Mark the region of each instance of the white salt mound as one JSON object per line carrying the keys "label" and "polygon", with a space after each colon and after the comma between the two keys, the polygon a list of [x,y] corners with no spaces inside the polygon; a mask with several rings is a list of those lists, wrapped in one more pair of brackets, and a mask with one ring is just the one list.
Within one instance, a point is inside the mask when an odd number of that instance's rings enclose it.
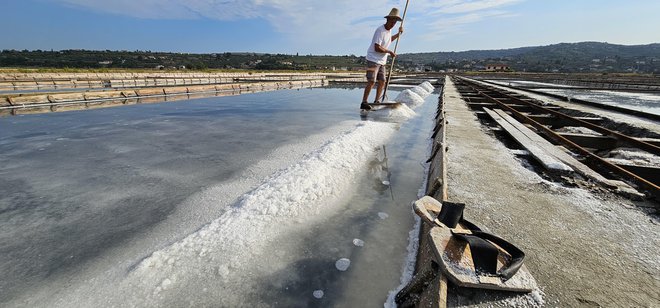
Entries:
{"label": "white salt mound", "polygon": [[415,86],[417,87],[410,88],[410,90],[417,94],[421,97],[424,98],[428,96],[429,94],[429,92],[425,89],[419,86]]}
{"label": "white salt mound", "polygon": [[424,99],[414,92],[409,89],[407,89],[403,91],[396,97],[395,101],[401,103],[408,105],[410,107],[414,107],[420,105],[424,102]]}
{"label": "white salt mound", "polygon": [[419,85],[419,86],[424,88],[426,91],[430,93],[434,91],[435,88],[434,87],[429,81],[426,81]]}
{"label": "white salt mound", "polygon": [[396,108],[388,108],[387,111],[387,117],[392,120],[397,121],[404,121],[416,115],[416,113],[409,107],[405,104],[402,104]]}
{"label": "white salt mound", "polygon": [[318,299],[320,299],[324,296],[324,292],[321,290],[316,290],[313,292],[313,296]]}
{"label": "white salt mound", "polygon": [[357,239],[353,239],[353,244],[358,247],[363,247],[365,243],[363,240],[359,239],[355,238]]}
{"label": "white salt mound", "polygon": [[379,212],[378,215],[382,220],[383,218],[383,220],[388,218],[389,216],[388,214],[383,212]]}

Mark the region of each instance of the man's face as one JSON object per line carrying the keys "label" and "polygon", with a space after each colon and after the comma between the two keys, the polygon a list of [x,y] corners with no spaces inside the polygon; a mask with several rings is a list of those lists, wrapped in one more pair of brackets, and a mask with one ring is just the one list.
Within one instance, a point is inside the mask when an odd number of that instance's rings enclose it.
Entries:
{"label": "man's face", "polygon": [[398,20],[395,18],[387,18],[386,21],[385,28],[388,30],[392,29],[394,27]]}

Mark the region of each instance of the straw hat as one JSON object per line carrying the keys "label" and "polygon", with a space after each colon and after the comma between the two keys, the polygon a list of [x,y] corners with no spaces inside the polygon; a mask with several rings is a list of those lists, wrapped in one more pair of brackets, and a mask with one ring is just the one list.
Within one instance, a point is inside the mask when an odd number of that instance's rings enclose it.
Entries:
{"label": "straw hat", "polygon": [[383,18],[395,18],[399,21],[402,21],[402,19],[399,15],[399,10],[396,8],[392,8],[391,12],[386,16]]}

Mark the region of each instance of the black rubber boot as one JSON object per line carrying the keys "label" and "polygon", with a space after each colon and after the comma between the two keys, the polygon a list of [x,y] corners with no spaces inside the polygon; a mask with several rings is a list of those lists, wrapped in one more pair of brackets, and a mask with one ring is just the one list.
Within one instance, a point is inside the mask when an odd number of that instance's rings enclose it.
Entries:
{"label": "black rubber boot", "polygon": [[362,102],[360,106],[360,109],[365,110],[371,110],[371,108],[368,104],[367,102]]}

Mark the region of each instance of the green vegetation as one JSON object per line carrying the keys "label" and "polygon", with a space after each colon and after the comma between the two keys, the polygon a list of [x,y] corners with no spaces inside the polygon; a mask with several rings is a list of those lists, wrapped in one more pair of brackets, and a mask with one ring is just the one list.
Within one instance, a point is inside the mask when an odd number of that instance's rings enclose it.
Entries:
{"label": "green vegetation", "polygon": [[[21,69],[37,68],[42,69],[91,69],[101,71],[107,70],[136,69],[151,70],[155,69],[178,70],[189,69],[198,70],[265,70],[312,71],[353,70],[362,71],[366,65],[364,56],[329,56],[250,53],[223,53],[201,54],[155,52],[147,51],[101,51],[73,50],[53,51],[3,50],[0,54],[0,66]],[[441,52],[401,54],[397,59],[397,69],[405,71],[480,71],[493,64],[506,65],[513,71],[524,72],[564,72],[629,73],[660,73],[660,44],[628,46],[593,42],[565,43],[555,45],[498,50],[479,50],[459,52]]]}
{"label": "green vegetation", "polygon": [[475,71],[484,70],[487,65],[502,64],[509,66],[513,71],[525,72],[618,72],[641,73],[660,73],[660,44],[628,46],[594,42],[585,42],[581,43],[565,43],[546,46],[532,47],[498,50],[479,50],[460,52],[443,52],[404,54],[397,59],[406,67],[416,67],[432,71],[444,70]]}
{"label": "green vegetation", "polygon": [[325,56],[243,53],[224,53],[202,54],[174,53],[143,51],[100,51],[78,50],[48,51],[29,51],[3,50],[0,54],[0,67],[29,68],[118,69],[191,69],[195,70],[218,69],[297,70],[342,70],[361,69],[365,62],[364,57],[348,56]]}

